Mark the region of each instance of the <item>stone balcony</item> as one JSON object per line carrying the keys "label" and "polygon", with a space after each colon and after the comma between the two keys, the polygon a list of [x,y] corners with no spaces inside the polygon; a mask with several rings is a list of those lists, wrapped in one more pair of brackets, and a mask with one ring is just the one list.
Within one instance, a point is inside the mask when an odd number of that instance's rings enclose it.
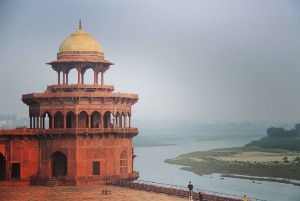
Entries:
{"label": "stone balcony", "polygon": [[32,137],[36,136],[38,138],[43,138],[50,139],[75,137],[76,138],[80,136],[87,137],[95,137],[93,136],[116,138],[131,138],[137,135],[138,133],[138,128],[61,128],[57,129],[18,129],[0,130],[0,138],[5,137],[18,137],[16,136],[23,137]]}

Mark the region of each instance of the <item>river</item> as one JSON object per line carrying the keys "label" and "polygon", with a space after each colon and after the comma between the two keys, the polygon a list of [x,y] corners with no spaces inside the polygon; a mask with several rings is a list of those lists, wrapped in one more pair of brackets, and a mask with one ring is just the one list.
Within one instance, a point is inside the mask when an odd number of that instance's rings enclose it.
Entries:
{"label": "river", "polygon": [[181,186],[187,186],[188,182],[191,180],[195,188],[208,191],[212,191],[221,193],[241,196],[246,194],[251,198],[274,201],[275,200],[296,201],[300,201],[300,187],[290,184],[286,184],[274,182],[263,181],[233,178],[226,177],[221,179],[220,174],[215,174],[200,176],[188,171],[181,170],[181,165],[168,164],[163,161],[166,159],[174,158],[182,154],[196,151],[200,151],[218,148],[223,148],[243,146],[253,140],[259,139],[256,137],[244,137],[223,139],[219,140],[215,139],[207,139],[203,140],[195,139],[183,139],[161,140],[157,139],[158,146],[155,144],[144,146],[144,141],[148,141],[147,136],[137,137],[133,139],[134,153],[138,156],[134,162],[134,170],[140,172],[140,180],[169,184]]}

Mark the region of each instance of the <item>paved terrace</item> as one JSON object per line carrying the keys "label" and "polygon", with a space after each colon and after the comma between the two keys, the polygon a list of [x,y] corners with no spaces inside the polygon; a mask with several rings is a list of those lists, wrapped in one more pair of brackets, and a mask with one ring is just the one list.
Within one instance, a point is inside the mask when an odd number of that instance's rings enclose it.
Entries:
{"label": "paved terrace", "polygon": [[[95,185],[91,186],[65,186],[53,187],[31,186],[6,187],[0,188],[0,200],[7,201],[45,201],[49,200],[54,201],[58,200],[61,201],[66,201],[70,200],[75,201],[79,200],[100,201],[154,201],[158,200],[169,201],[179,201],[188,200],[188,198],[184,198],[158,193],[139,190],[110,185]],[[111,195],[103,195],[102,192],[103,189],[111,190]]]}

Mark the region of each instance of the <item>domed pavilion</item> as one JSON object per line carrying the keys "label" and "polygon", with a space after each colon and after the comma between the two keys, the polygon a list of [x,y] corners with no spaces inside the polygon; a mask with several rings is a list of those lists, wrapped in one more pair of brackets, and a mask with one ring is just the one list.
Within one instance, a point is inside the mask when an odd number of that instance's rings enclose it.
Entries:
{"label": "domed pavilion", "polygon": [[[102,184],[107,183],[111,178],[118,179],[122,178],[133,180],[139,178],[139,173],[134,171],[133,165],[134,157],[132,142],[132,138],[138,135],[138,129],[132,127],[131,122],[132,112],[131,108],[139,99],[137,94],[119,93],[113,93],[114,85],[105,85],[104,80],[105,73],[113,63],[106,60],[100,43],[83,30],[80,23],[78,29],[60,44],[57,59],[48,63],[57,74],[57,83],[49,86],[43,93],[22,94],[22,100],[29,108],[29,129],[0,130],[0,186],[25,185],[79,185]],[[85,84],[85,73],[89,69],[93,70],[92,84]],[[77,83],[69,84],[69,75],[70,71],[75,71]]]}

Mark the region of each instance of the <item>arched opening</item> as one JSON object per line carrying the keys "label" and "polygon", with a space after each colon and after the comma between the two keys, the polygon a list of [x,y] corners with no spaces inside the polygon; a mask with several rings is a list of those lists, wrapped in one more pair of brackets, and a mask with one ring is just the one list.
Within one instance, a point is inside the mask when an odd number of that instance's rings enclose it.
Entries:
{"label": "arched opening", "polygon": [[67,74],[68,85],[73,84],[77,84],[78,82],[78,72],[76,68],[72,68],[71,70],[70,68],[68,75]]}
{"label": "arched opening", "polygon": [[[82,68],[81,75],[81,83],[84,84],[93,84],[94,82],[94,72],[91,66],[85,66]],[[88,78],[90,79],[87,79]]]}
{"label": "arched opening", "polygon": [[0,180],[5,180],[6,178],[6,163],[4,155],[0,152]]}
{"label": "arched opening", "polygon": [[130,117],[129,119],[130,114],[127,112],[125,117],[126,119],[126,123],[125,127],[128,128],[130,127]]}
{"label": "arched opening", "polygon": [[127,174],[128,172],[128,162],[127,157],[127,153],[124,149],[124,152],[123,150],[120,156],[120,174]]}
{"label": "arched opening", "polygon": [[111,112],[109,111],[108,111],[104,113],[103,118],[103,125],[104,123],[103,127],[106,128],[113,128],[113,116]]}
{"label": "arched opening", "polygon": [[61,112],[57,112],[54,117],[54,128],[64,128],[64,118],[62,113]]}
{"label": "arched opening", "polygon": [[116,117],[115,125],[116,123],[115,127],[117,128],[121,127],[121,122],[122,124],[121,120],[121,116],[119,112],[117,112]]}
{"label": "arched opening", "polygon": [[71,111],[67,113],[66,120],[66,128],[76,128],[76,118],[75,114]]}
{"label": "arched opening", "polygon": [[53,153],[50,158],[52,172],[51,176],[54,177],[62,176],[67,175],[67,159],[66,155],[59,151],[58,151],[54,153]]}
{"label": "arched opening", "polygon": [[126,117],[124,113],[125,112],[122,112],[121,117],[121,122],[122,122],[120,126],[120,127],[125,128],[126,128],[125,122],[126,124],[126,118],[125,120]]}
{"label": "arched opening", "polygon": [[43,129],[50,129],[52,125],[52,117],[50,113],[49,112],[45,112],[43,116]]}
{"label": "arched opening", "polygon": [[98,128],[102,127],[100,126],[101,124],[101,120],[100,122],[101,118],[100,120],[101,116],[100,113],[98,111],[94,111],[91,116],[91,128]]}
{"label": "arched opening", "polygon": [[92,168],[92,174],[95,175],[100,175],[100,168],[101,170],[100,166],[101,168],[100,164],[100,162],[101,164],[100,159],[104,159],[105,157],[103,153],[101,152],[95,151],[97,152],[93,152],[91,155],[87,156],[90,158],[91,156],[93,161]]}
{"label": "arched opening", "polygon": [[81,113],[80,111],[78,122],[79,120],[78,124],[79,124],[78,128],[88,128],[88,116],[87,112],[83,111]]}

